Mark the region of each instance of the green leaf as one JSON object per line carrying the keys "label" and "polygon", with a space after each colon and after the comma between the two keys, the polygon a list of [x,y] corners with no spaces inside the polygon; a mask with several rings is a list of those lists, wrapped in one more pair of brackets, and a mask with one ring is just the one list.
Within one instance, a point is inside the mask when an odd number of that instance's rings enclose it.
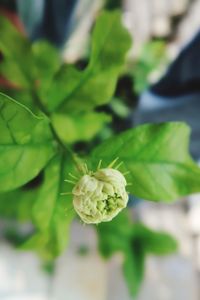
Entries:
{"label": "green leaf", "polygon": [[[3,54],[5,62],[3,62],[2,72],[6,77],[12,81],[18,80],[15,82],[21,85],[26,86],[33,80],[33,76],[34,64],[31,54],[31,46],[28,40],[18,32],[14,26],[8,20],[8,19],[1,15],[0,18],[1,37],[0,40],[0,49]],[[12,65],[13,67],[13,74],[12,71]]]}
{"label": "green leaf", "polygon": [[3,60],[0,64],[0,74],[11,82],[18,87],[22,87],[25,88],[29,87],[29,82],[24,74],[21,70],[20,66],[14,61],[10,60]]}
{"label": "green leaf", "polygon": [[68,143],[73,143],[79,141],[88,141],[92,139],[103,127],[104,125],[110,121],[111,121],[111,117],[103,113],[89,112],[88,113],[64,115],[65,114],[53,114],[51,118],[52,119],[52,123],[58,135],[63,142]]}
{"label": "green leaf", "polygon": [[136,295],[143,279],[144,274],[145,252],[143,241],[138,238],[133,236],[133,232],[134,224],[130,220],[127,213],[127,209],[122,212],[114,219],[108,223],[102,223],[97,226],[97,230],[99,239],[99,249],[102,255],[106,258],[111,257],[114,253],[121,252],[123,255],[123,265],[122,265],[125,278],[129,291],[132,296]]}
{"label": "green leaf", "polygon": [[139,240],[132,242],[132,246],[129,246],[129,247],[125,253],[125,256],[123,266],[123,271],[127,285],[128,288],[131,296],[133,296],[133,297],[137,295],[141,285],[144,277],[145,261],[145,250],[143,245],[140,240]]}
{"label": "green leaf", "polygon": [[23,247],[25,249],[35,248],[43,257],[51,259],[59,255],[64,249],[67,243],[69,232],[69,227],[75,214],[72,202],[72,196],[68,195],[63,196],[60,192],[71,192],[72,186],[64,182],[64,179],[68,176],[68,172],[72,171],[73,168],[72,163],[69,159],[65,160],[65,158],[57,156],[51,160],[45,170],[45,179],[43,185],[40,190],[38,197],[35,202],[33,208],[33,220],[38,230],[35,235],[28,240]]}
{"label": "green leaf", "polygon": [[158,232],[151,230],[142,224],[138,223],[137,223],[133,225],[133,232],[134,238],[140,238],[140,240],[142,240],[145,250],[146,251],[153,254],[158,255],[163,255],[170,254],[176,251],[178,247],[177,242],[172,236],[164,232]]}
{"label": "green leaf", "polygon": [[35,116],[28,108],[14,100],[0,93],[0,153],[1,157],[0,166],[0,191],[6,191],[14,189],[21,186],[36,177],[50,159],[54,154],[54,147],[51,134],[47,120],[44,118]]}
{"label": "green leaf", "polygon": [[38,41],[31,45],[27,38],[21,35],[15,28],[5,17],[1,16],[0,19],[1,36],[0,45],[0,49],[4,56],[4,58],[0,65],[0,74],[1,74],[10,81],[21,88],[29,88],[36,84],[37,88],[39,87],[39,93],[45,92],[48,85],[48,83],[59,68],[61,61],[58,50],[51,45],[45,41]]}
{"label": "green leaf", "polygon": [[131,172],[127,176],[127,180],[132,184],[129,188],[130,192],[140,198],[157,201],[163,200],[167,201],[174,200],[182,196],[200,191],[200,168],[195,165],[188,153],[189,137],[190,132],[189,128],[186,124],[177,122],[173,122],[154,125],[145,124],[134,129],[129,130],[121,134],[106,141],[95,148],[90,157],[92,165],[95,167],[102,158],[104,166],[108,165],[111,161],[117,157],[123,162],[123,171],[127,171]]}
{"label": "green leaf", "polygon": [[37,82],[37,86],[38,92],[42,97],[43,93],[45,93],[48,88],[50,80],[52,79],[55,74],[59,69],[61,64],[61,60],[60,56],[59,51],[46,41],[42,40],[39,41],[35,42],[32,46],[32,53],[34,60],[35,65],[34,65]]}
{"label": "green leaf", "polygon": [[117,79],[121,72],[124,66],[126,54],[131,44],[131,40],[127,30],[121,25],[121,14],[117,11],[112,12],[103,12],[97,19],[92,36],[92,40],[91,59],[86,69],[82,71],[77,70],[72,66],[63,66],[54,78],[52,82],[49,86],[49,93],[42,99],[51,112],[56,110],[76,112],[91,110],[96,106],[104,104],[108,102],[113,94],[115,89]]}
{"label": "green leaf", "polygon": [[173,237],[166,233],[153,231],[140,223],[133,223],[129,218],[128,209],[126,209],[110,222],[100,224],[96,227],[99,239],[99,249],[102,255],[106,258],[110,258],[115,253],[120,252],[123,256],[123,262],[122,267],[126,282],[131,296],[135,297],[137,294],[144,278],[145,260],[147,254],[165,255],[170,254],[177,250],[177,244]]}
{"label": "green leaf", "polygon": [[125,209],[123,212],[122,212],[110,222],[108,223],[100,223],[96,228],[98,235],[99,239],[98,240],[99,245],[99,249],[101,253],[105,258],[109,258],[114,252],[123,251],[121,252],[127,251],[129,241],[132,235],[132,225],[127,215],[127,213]]}

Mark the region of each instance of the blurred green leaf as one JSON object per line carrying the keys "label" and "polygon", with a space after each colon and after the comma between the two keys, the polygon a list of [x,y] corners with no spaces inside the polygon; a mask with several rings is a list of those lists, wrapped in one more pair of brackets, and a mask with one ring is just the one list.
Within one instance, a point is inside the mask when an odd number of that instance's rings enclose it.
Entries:
{"label": "blurred green leaf", "polygon": [[130,109],[129,108],[122,100],[122,99],[114,97],[113,98],[111,102],[110,101],[110,106],[115,114],[121,118],[127,118],[130,113]]}
{"label": "blurred green leaf", "polygon": [[178,246],[177,245],[177,241],[170,235],[164,232],[156,232],[152,230],[151,230],[142,224],[138,223],[133,225],[134,238],[140,238],[147,252],[157,255],[163,255],[170,254],[176,251]]}
{"label": "blurred green leaf", "polygon": [[0,74],[11,82],[16,86],[19,87],[28,88],[29,86],[29,82],[27,79],[27,78],[21,70],[20,66],[13,61],[11,60],[3,60],[0,64]]}
{"label": "blurred green leaf", "polygon": [[103,113],[89,112],[88,113],[74,114],[53,114],[51,120],[52,118],[52,123],[58,135],[63,142],[68,143],[73,143],[79,141],[88,141],[92,139],[103,127],[107,123],[111,121],[111,117]]}
{"label": "blurred green leaf", "polygon": [[133,223],[130,219],[126,208],[114,219],[111,222],[99,224],[96,228],[98,233],[99,241],[99,249],[102,255],[106,258],[110,258],[115,253],[120,252],[123,256],[123,262],[122,266],[126,282],[131,296],[135,297],[139,290],[144,276],[145,260],[147,254],[163,255],[170,254],[177,250],[177,243],[173,237],[166,233],[153,231],[141,223]]}
{"label": "blurred green leaf", "polygon": [[122,170],[131,172],[127,176],[127,181],[133,184],[129,188],[130,192],[140,198],[156,201],[164,200],[167,201],[175,200],[182,196],[200,191],[200,169],[192,160],[188,152],[190,130],[187,124],[175,122],[152,125],[147,124],[131,129],[108,140],[96,147],[91,154],[91,162],[95,167],[101,159],[106,167],[114,158],[118,157],[123,163]]}
{"label": "blurred green leaf", "polygon": [[64,249],[68,240],[69,231],[69,227],[73,218],[74,218],[75,214],[72,202],[72,195],[61,195],[62,192],[71,192],[72,186],[68,183],[64,182],[64,178],[68,177],[68,173],[74,169],[72,163],[68,158],[66,161],[64,157],[56,156],[58,157],[53,158],[45,170],[45,179],[43,185],[40,190],[38,197],[35,202],[33,208],[33,221],[37,228],[36,234],[31,237],[22,247],[24,249],[34,249],[39,252],[40,255],[47,259],[52,259],[60,254]]}
{"label": "blurred green leaf", "polygon": [[38,188],[36,189],[32,189],[28,190],[28,189],[21,188],[10,192],[0,194],[0,216],[3,218],[15,219],[19,221],[29,221],[31,220],[32,212],[32,207],[34,202],[37,197],[38,193]]}
{"label": "blurred green leaf", "polygon": [[21,89],[20,90],[16,89],[8,89],[10,90],[4,89],[6,90],[2,90],[3,93],[10,97],[14,99],[21,104],[25,105],[27,107],[36,115],[41,114],[41,112],[37,106],[38,105],[35,105],[33,96],[30,92],[29,90]]}
{"label": "blurred green leaf", "polygon": [[28,89],[29,88],[35,87],[35,85],[44,91],[46,91],[48,83],[59,68],[61,64],[61,60],[60,58],[59,51],[46,41],[41,40],[36,42],[31,45],[28,39],[19,32],[17,30],[9,20],[3,16],[0,16],[1,39],[0,40],[0,50],[3,54],[3,60],[0,64],[0,72],[3,76],[14,84],[22,88]]}
{"label": "blurred green leaf", "polygon": [[130,244],[127,250],[124,254],[123,272],[125,277],[126,282],[131,296],[136,296],[139,290],[142,283],[144,277],[145,261],[145,250],[140,240],[137,241],[133,241],[131,247]]}
{"label": "blurred green leaf", "polygon": [[0,153],[1,157],[0,166],[0,191],[6,191],[14,189],[26,183],[39,174],[39,173],[54,154],[54,148],[51,134],[48,123],[44,118],[35,116],[28,108],[6,96],[0,93]]}
{"label": "blurred green leaf", "polygon": [[132,72],[134,80],[134,90],[139,94],[147,88],[149,84],[149,78],[153,71],[154,72],[158,72],[160,68],[167,64],[166,46],[164,42],[160,41],[152,41],[146,44],[145,44],[141,50],[141,52],[133,67],[133,72]]}
{"label": "blurred green leaf", "polygon": [[96,227],[97,233],[98,231],[99,243],[99,247],[100,251],[105,258],[109,258],[113,253],[114,252],[118,252],[120,251],[125,252],[129,249],[127,244],[131,237],[132,233],[132,225],[127,215],[127,211],[125,210],[124,210],[116,217],[110,222],[108,223],[101,223]]}
{"label": "blurred green leaf", "polygon": [[55,74],[59,69],[61,65],[61,58],[58,50],[52,45],[46,41],[42,40],[33,43],[32,47],[32,51],[35,65],[34,65],[37,83],[37,89],[40,94],[45,93],[48,88],[48,84]]}
{"label": "blurred green leaf", "polygon": [[0,40],[0,50],[4,57],[3,65],[1,69],[1,73],[7,78],[14,83],[19,84],[24,86],[22,87],[27,87],[27,85],[31,84],[34,77],[34,63],[33,58],[31,54],[31,46],[29,42],[26,37],[22,36],[6,17],[1,15],[0,18],[1,37]]}
{"label": "blurred green leaf", "polygon": [[43,101],[50,111],[59,110],[69,112],[69,111],[74,112],[86,111],[92,109],[96,106],[104,104],[108,102],[113,94],[115,89],[117,78],[121,72],[125,62],[125,56],[131,44],[131,39],[126,29],[122,25],[120,12],[115,11],[113,12],[103,12],[97,19],[92,36],[92,43],[91,56],[89,64],[85,70],[81,71],[72,66],[63,66],[50,84],[48,93]]}

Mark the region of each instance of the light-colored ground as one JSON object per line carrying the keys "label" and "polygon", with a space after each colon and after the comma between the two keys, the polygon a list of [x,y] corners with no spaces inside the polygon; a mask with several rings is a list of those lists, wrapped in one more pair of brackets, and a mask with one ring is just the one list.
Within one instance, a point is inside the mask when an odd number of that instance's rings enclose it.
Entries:
{"label": "light-colored ground", "polygon": [[[40,262],[34,254],[25,252],[21,252],[14,250],[11,246],[6,243],[1,243],[0,248],[0,300],[123,300],[130,300],[127,289],[122,276],[120,268],[121,260],[119,256],[115,256],[107,263],[100,257],[96,249],[96,237],[95,232],[91,226],[83,226],[78,222],[74,222],[71,231],[71,235],[70,244],[68,250],[57,260],[55,273],[52,277],[48,275],[41,270]],[[200,207],[197,201],[200,200],[200,196],[189,200],[189,211],[185,211],[185,200],[181,200],[174,204],[170,205],[158,204],[145,201],[138,205],[136,212],[146,224],[155,229],[171,232],[178,239],[180,247],[178,253],[164,258],[149,256],[147,260],[145,279],[137,300],[199,300],[199,277],[198,262],[200,259],[200,253],[198,250],[198,239],[194,237],[193,233],[199,234],[200,221],[194,210],[194,205]],[[89,252],[84,256],[80,256],[77,249],[85,245],[89,246]]]}

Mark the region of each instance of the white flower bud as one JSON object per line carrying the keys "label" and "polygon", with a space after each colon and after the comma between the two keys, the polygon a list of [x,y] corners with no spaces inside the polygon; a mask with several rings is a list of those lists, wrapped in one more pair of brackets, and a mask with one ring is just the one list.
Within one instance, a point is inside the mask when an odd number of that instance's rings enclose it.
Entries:
{"label": "white flower bud", "polygon": [[118,170],[110,168],[103,168],[105,169],[100,169],[90,175],[83,175],[73,189],[73,204],[76,211],[82,220],[86,223],[93,223],[95,224],[112,220],[121,210],[127,206],[128,199],[128,195],[125,188],[127,184],[125,178]]}

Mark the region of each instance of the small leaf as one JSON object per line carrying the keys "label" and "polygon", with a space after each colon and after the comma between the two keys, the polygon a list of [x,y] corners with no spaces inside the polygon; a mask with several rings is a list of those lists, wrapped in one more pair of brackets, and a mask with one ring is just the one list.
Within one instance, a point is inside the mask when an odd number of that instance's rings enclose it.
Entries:
{"label": "small leaf", "polygon": [[61,140],[66,143],[73,143],[79,141],[88,141],[92,139],[103,127],[103,126],[111,120],[110,116],[107,115],[103,113],[89,112],[88,113],[76,114],[64,114],[53,114],[51,118],[52,118],[52,122],[57,133]]}
{"label": "small leaf", "polygon": [[127,171],[131,172],[127,176],[127,181],[133,184],[129,187],[129,191],[138,197],[149,200],[159,201],[163,200],[167,201],[176,199],[182,196],[200,191],[200,169],[192,160],[188,152],[189,136],[190,130],[186,124],[177,122],[171,122],[154,125],[146,124],[127,131],[106,141],[95,148],[91,155],[91,161],[93,166],[97,165],[99,160],[102,160],[105,166],[109,164],[114,158],[119,157],[119,161],[123,161],[123,171]]}
{"label": "small leaf", "polygon": [[47,120],[43,118],[35,116],[30,110],[23,105],[9,98],[2,94],[0,94],[0,153],[1,157],[0,166],[0,191],[6,191],[14,189],[23,185],[39,174],[39,173],[54,154],[54,148],[51,134]]}
{"label": "small leaf", "polygon": [[158,255],[163,255],[170,254],[176,251],[178,246],[176,241],[172,236],[167,233],[163,232],[158,232],[151,230],[142,224],[138,223],[137,223],[133,225],[134,238],[140,238],[140,240],[142,240],[145,250],[146,251],[153,254]]}

